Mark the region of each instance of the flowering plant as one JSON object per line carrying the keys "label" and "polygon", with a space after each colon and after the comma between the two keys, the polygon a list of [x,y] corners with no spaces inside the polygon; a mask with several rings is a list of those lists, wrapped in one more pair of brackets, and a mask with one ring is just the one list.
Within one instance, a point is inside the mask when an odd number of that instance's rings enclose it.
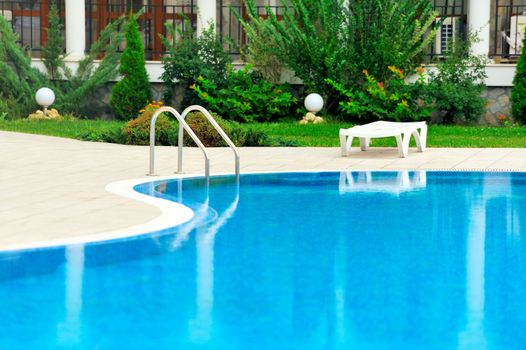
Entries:
{"label": "flowering plant", "polygon": [[142,114],[146,112],[150,112],[153,114],[158,109],[164,106],[164,104],[162,101],[158,101],[152,100],[151,102],[139,111]]}
{"label": "flowering plant", "polygon": [[417,75],[417,81],[413,84],[406,83],[405,71],[393,66],[389,66],[390,79],[385,81],[379,81],[366,70],[362,71],[365,79],[361,88],[352,87],[348,88],[330,79],[325,80],[331,85],[342,95],[343,99],[340,103],[340,110],[345,113],[356,119],[369,121],[370,120],[392,120],[396,121],[413,120],[419,120],[428,117],[431,111],[425,91],[422,87],[425,83],[424,68],[419,68],[413,73]]}
{"label": "flowering plant", "polygon": [[[139,110],[140,114],[137,118],[128,121],[124,127],[122,132],[124,143],[128,144],[145,145],[149,144],[151,118],[152,119],[153,114],[160,108],[164,106],[164,102],[152,100],[143,108]],[[155,127],[156,133],[156,144],[167,145],[171,145],[175,144],[176,129],[169,117],[165,113],[161,113],[158,119]]]}

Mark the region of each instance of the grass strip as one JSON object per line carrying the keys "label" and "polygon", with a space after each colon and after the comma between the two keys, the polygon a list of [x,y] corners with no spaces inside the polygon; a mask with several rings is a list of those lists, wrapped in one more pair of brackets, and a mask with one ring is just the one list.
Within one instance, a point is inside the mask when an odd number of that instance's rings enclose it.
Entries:
{"label": "grass strip", "polygon": [[[431,125],[428,132],[428,139],[427,143],[429,147],[459,147],[474,148],[495,147],[526,148],[526,127],[451,126]],[[241,128],[249,128],[265,132],[272,139],[285,141],[281,143],[307,147],[339,147],[338,133],[340,128],[349,128],[352,124],[331,122],[322,124],[313,124],[303,125],[293,122],[278,122],[276,123],[258,123],[242,124]],[[0,130],[36,134],[72,138],[79,138],[79,135],[91,133],[95,135],[103,133],[109,130],[117,130],[125,124],[119,121],[93,120],[36,121],[20,120],[7,121],[0,120]],[[374,139],[372,146],[391,147],[396,147],[396,141],[392,138]],[[359,144],[357,139],[355,145]]]}

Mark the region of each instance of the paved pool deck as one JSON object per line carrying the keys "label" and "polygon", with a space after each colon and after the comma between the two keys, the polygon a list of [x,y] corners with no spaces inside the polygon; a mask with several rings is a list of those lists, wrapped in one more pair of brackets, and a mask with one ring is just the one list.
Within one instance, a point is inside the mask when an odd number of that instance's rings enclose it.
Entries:
{"label": "paved pool deck", "polygon": [[[124,229],[148,222],[159,216],[160,211],[155,207],[107,192],[105,188],[108,183],[135,178],[144,178],[148,170],[149,148],[145,146],[131,146],[86,142],[61,138],[0,131],[0,250],[26,247],[78,238],[95,239],[105,232]],[[341,157],[339,148],[240,148],[241,172],[304,170],[381,169],[464,170],[526,171],[526,149],[502,148],[498,149],[430,148],[422,154],[411,148],[409,158],[398,158],[396,148],[373,148],[366,152],[354,149],[348,158]],[[177,149],[173,147],[156,147],[156,173],[160,175],[173,175],[177,165]],[[232,172],[234,168],[234,159],[230,148],[210,149],[211,173]],[[185,173],[203,174],[204,169],[204,159],[200,150],[196,148],[185,148],[184,167]]]}

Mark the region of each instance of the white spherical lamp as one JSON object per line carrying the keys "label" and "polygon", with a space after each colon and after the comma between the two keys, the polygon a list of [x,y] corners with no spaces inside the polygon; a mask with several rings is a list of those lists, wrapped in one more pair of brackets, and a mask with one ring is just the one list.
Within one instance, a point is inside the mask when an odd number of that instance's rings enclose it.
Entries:
{"label": "white spherical lamp", "polygon": [[305,99],[304,104],[307,111],[314,113],[321,111],[323,107],[324,103],[323,99],[319,94],[315,93],[310,93]]}
{"label": "white spherical lamp", "polygon": [[37,103],[44,108],[44,112],[46,115],[47,111],[47,107],[48,107],[54,103],[55,99],[55,95],[53,91],[49,88],[45,87],[39,89],[36,93],[35,98]]}

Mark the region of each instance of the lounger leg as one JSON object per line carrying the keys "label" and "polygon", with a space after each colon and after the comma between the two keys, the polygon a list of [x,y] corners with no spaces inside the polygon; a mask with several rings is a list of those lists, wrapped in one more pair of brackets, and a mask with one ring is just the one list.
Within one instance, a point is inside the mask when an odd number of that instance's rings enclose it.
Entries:
{"label": "lounger leg", "polygon": [[360,146],[362,151],[366,151],[368,149],[370,142],[370,138],[360,138]]}
{"label": "lounger leg", "polygon": [[346,149],[348,154],[349,153],[351,149],[352,145],[353,138],[352,136],[348,136],[346,144]]}
{"label": "lounger leg", "polygon": [[409,142],[411,134],[409,133],[404,133],[404,134],[396,136],[397,146],[398,144],[399,157],[403,158],[407,157],[408,153],[409,146]]}
{"label": "lounger leg", "polygon": [[347,156],[352,144],[353,137],[346,134],[346,130],[344,129],[340,129],[340,138],[341,152],[343,157]]}
{"label": "lounger leg", "polygon": [[426,125],[422,127],[421,127],[419,133],[416,129],[413,133],[413,135],[415,139],[418,151],[420,152],[424,152],[426,148],[427,132],[427,125]]}

